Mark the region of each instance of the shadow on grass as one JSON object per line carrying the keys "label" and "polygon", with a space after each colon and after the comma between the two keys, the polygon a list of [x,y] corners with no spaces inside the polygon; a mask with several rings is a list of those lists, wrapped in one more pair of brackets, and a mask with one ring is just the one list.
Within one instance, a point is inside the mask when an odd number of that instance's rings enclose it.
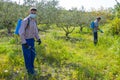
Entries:
{"label": "shadow on grass", "polygon": [[73,37],[69,37],[61,36],[56,36],[58,37],[54,37],[59,40],[61,39],[67,41],[71,41],[69,42],[74,43],[79,42],[84,40],[84,39],[80,37],[81,38],[77,37],[78,38]]}
{"label": "shadow on grass", "polygon": [[[97,79],[103,80],[103,74],[99,73],[101,72],[96,72],[91,68],[85,67],[87,66],[82,65],[79,63],[80,64],[76,63],[70,62],[70,59],[66,59],[66,58],[61,60],[52,56],[53,55],[46,55],[45,56],[46,52],[45,46],[41,46],[40,45],[39,50],[41,53],[38,53],[37,58],[38,65],[39,64],[43,64],[41,65],[47,64],[48,66],[52,66],[53,69],[57,69],[55,68],[59,69],[56,73],[57,75],[58,72],[62,74],[63,76],[65,72],[70,74],[71,75],[67,75],[69,74],[65,75],[71,77],[72,73],[73,72],[69,72],[72,70],[77,72],[77,79],[80,80],[85,78],[87,80],[99,80]],[[64,71],[60,70],[63,68],[64,68]]]}

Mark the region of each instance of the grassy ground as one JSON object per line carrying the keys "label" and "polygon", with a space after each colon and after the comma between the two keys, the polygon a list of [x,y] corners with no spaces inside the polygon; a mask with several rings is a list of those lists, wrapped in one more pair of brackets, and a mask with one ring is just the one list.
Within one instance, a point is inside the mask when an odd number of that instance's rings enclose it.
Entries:
{"label": "grassy ground", "polygon": [[[40,35],[42,40],[42,44],[40,46],[36,44],[36,51],[37,53],[35,63],[35,68],[38,72],[38,76],[35,78],[38,80],[120,80],[120,62],[119,64],[120,58],[120,39],[118,36],[114,36],[114,37],[105,33],[103,34],[99,33],[99,42],[97,46],[93,45],[92,35],[90,31],[86,29],[83,30],[83,32],[79,33],[79,29],[77,27],[76,30],[69,36],[72,37],[68,40],[66,40],[64,36],[64,32],[62,30],[56,29],[49,30],[46,32],[41,32]],[[3,37],[0,40],[0,67],[1,65],[0,72],[0,80],[28,80],[28,78],[25,67],[24,66],[24,62],[21,47],[19,41],[19,37],[16,36],[12,37],[1,36]]]}

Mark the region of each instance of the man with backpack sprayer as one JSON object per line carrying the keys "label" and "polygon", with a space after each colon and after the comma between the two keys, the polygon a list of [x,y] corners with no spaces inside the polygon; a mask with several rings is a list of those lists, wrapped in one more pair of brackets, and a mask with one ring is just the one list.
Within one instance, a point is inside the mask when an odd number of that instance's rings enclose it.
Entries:
{"label": "man with backpack sprayer", "polygon": [[97,33],[98,29],[102,34],[103,32],[99,27],[99,23],[98,25],[99,21],[100,23],[101,17],[97,17],[95,21],[91,22],[91,25],[90,26],[93,30],[94,41],[94,45],[96,45],[98,41],[98,31]]}
{"label": "man with backpack sprayer", "polygon": [[34,40],[35,42],[34,38],[36,38],[39,45],[41,44],[41,42],[40,38],[38,34],[39,34],[38,31],[38,30],[35,18],[36,18],[37,9],[35,7],[31,7],[33,8],[30,8],[30,12],[29,16],[28,16],[24,19],[23,19],[19,30],[19,34],[21,39],[22,45],[22,47],[24,58],[26,68],[29,75],[35,75],[36,74],[34,68],[34,64],[35,56],[36,54],[35,53]]}

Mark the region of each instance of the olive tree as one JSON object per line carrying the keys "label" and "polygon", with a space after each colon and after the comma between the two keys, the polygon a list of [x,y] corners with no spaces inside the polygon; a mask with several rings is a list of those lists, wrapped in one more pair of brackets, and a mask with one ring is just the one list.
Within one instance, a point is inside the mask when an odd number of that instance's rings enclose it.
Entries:
{"label": "olive tree", "polygon": [[11,30],[14,25],[15,27],[14,23],[16,20],[16,13],[17,15],[16,10],[16,5],[14,3],[5,1],[6,2],[2,2],[2,5],[0,13],[1,17],[0,23],[3,23],[0,25],[4,26],[5,29],[6,27],[8,34],[11,34]]}
{"label": "olive tree", "polygon": [[68,39],[69,38],[69,34],[72,33],[77,25],[76,26],[77,22],[76,17],[77,17],[74,11],[70,10],[69,11],[63,10],[61,10],[58,17],[57,21],[56,25],[57,23],[57,26],[63,29],[65,33],[66,38]]}

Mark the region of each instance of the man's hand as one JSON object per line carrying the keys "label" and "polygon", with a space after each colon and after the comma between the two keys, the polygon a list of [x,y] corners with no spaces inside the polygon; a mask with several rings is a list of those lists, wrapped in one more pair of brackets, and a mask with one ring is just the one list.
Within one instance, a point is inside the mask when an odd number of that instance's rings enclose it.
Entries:
{"label": "man's hand", "polygon": [[39,46],[41,44],[41,40],[39,39],[37,41]]}
{"label": "man's hand", "polygon": [[26,47],[24,48],[30,49],[32,47],[30,46],[26,43],[22,45]]}
{"label": "man's hand", "polygon": [[102,33],[105,33],[101,30],[98,30]]}

